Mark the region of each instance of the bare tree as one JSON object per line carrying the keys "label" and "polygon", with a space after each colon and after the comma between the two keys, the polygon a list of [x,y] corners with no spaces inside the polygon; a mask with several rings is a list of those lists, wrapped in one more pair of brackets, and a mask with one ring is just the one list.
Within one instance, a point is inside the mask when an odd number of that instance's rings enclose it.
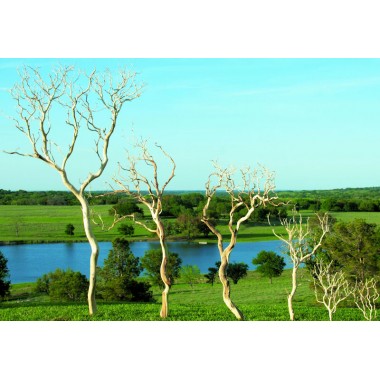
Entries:
{"label": "bare tree", "polygon": [[322,215],[316,214],[316,215],[321,231],[320,235],[312,234],[309,223],[309,218],[304,225],[302,215],[300,215],[297,221],[296,215],[298,214],[295,211],[293,217],[290,219],[285,218],[280,220],[283,227],[285,228],[287,235],[286,237],[278,234],[273,230],[273,234],[283,242],[286,248],[286,252],[292,261],[293,266],[292,271],[292,289],[288,296],[288,305],[290,320],[294,321],[293,299],[297,289],[297,273],[300,265],[310,259],[317,251],[321,247],[323,239],[329,230],[328,217],[327,213]]}
{"label": "bare tree", "polygon": [[[88,296],[89,314],[93,315],[96,311],[95,291],[96,279],[96,268],[99,249],[98,244],[90,223],[90,208],[85,193],[86,188],[96,179],[101,176],[108,162],[108,150],[111,137],[115,130],[119,114],[124,104],[140,96],[142,87],[136,84],[135,79],[136,74],[125,70],[120,71],[116,82],[109,71],[99,75],[95,70],[88,74],[75,74],[73,67],[61,67],[44,78],[39,69],[29,67],[20,72],[21,82],[15,85],[11,91],[11,95],[17,103],[18,118],[14,118],[15,126],[29,141],[32,149],[31,153],[16,151],[6,153],[35,158],[45,163],[58,172],[64,185],[77,198],[81,205],[85,233],[91,248],[90,267],[90,274]],[[95,137],[93,146],[98,164],[97,169],[88,173],[78,188],[68,176],[67,165],[76,149],[80,148],[79,136],[83,129]],[[67,140],[62,137],[66,135],[70,136]]]}
{"label": "bare tree", "polygon": [[[136,143],[136,147],[140,152],[140,157],[134,157],[128,155],[129,167],[125,168],[120,165],[120,172],[127,172],[128,178],[120,174],[114,181],[123,189],[115,192],[124,192],[143,204],[148,208],[155,226],[153,229],[143,221],[136,219],[135,215],[123,216],[115,219],[114,224],[126,218],[132,216],[135,223],[143,227],[148,231],[157,235],[159,239],[162,253],[162,260],[160,270],[161,278],[164,284],[164,289],[162,293],[162,305],[160,315],[162,318],[166,318],[169,312],[168,305],[168,298],[171,282],[166,270],[168,257],[168,250],[166,244],[166,236],[164,224],[160,216],[162,209],[162,201],[164,192],[167,186],[173,178],[175,174],[176,165],[172,157],[160,146],[156,144],[156,146],[168,160],[170,167],[168,177],[162,186],[160,186],[158,175],[158,166],[157,162],[149,152],[146,141],[141,141]],[[149,178],[143,174],[144,170],[137,166],[139,162],[143,162],[146,166],[152,170],[152,176]],[[130,188],[129,183],[133,185],[133,189]]]}
{"label": "bare tree", "polygon": [[342,270],[334,270],[334,262],[332,261],[327,263],[320,259],[317,259],[314,264],[311,270],[311,273],[313,277],[315,294],[317,302],[322,303],[328,311],[330,321],[332,321],[333,314],[336,312],[337,306],[351,295],[353,291]]}
{"label": "bare tree", "polygon": [[14,226],[17,238],[18,237],[19,237],[20,232],[21,228],[23,225],[23,221],[22,219],[17,217],[14,222]]}
{"label": "bare tree", "polygon": [[377,288],[377,282],[375,278],[371,278],[364,281],[358,282],[355,286],[353,294],[354,294],[354,299],[357,306],[362,312],[365,319],[370,321],[377,318],[376,302],[379,297],[379,294]]}
{"label": "bare tree", "polygon": [[[234,170],[227,168],[223,169],[214,162],[215,171],[210,175],[206,184],[206,203],[203,208],[202,221],[218,239],[218,248],[221,259],[221,264],[219,268],[219,277],[223,287],[223,299],[226,305],[238,320],[243,320],[244,316],[232,301],[230,295],[230,287],[227,275],[227,269],[229,262],[230,255],[237,242],[238,234],[241,225],[248,220],[256,208],[260,207],[264,207],[268,204],[275,205],[274,202],[278,197],[274,194],[274,173],[270,172],[266,169],[261,167],[259,170],[244,169],[240,171],[241,177],[242,185],[238,186],[233,178]],[[224,249],[223,244],[223,235],[212,223],[208,215],[208,211],[210,204],[216,193],[219,189],[224,189],[229,196],[231,204],[228,221],[228,229],[230,236],[228,245]]]}

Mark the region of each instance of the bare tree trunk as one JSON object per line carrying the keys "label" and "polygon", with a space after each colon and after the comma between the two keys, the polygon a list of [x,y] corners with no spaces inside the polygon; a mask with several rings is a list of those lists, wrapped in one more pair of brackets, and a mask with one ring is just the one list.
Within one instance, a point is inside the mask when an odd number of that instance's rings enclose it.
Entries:
{"label": "bare tree trunk", "polygon": [[167,282],[168,281],[165,282],[166,277],[163,274],[163,267],[166,266],[166,259],[163,259],[163,262],[161,268],[161,276],[163,280],[165,288],[164,289],[162,293],[162,304],[160,313],[160,317],[163,318],[167,318],[168,316],[169,311],[168,306],[168,296],[170,288],[170,287]]}
{"label": "bare tree trunk", "polygon": [[88,294],[88,299],[89,315],[91,316],[95,314],[97,310],[95,295],[96,283],[96,274],[97,262],[99,254],[99,248],[97,240],[93,232],[91,224],[91,216],[89,203],[83,193],[83,188],[79,192],[68,180],[65,172],[61,172],[61,177],[64,184],[76,197],[81,204],[83,224],[86,236],[91,248],[90,263],[89,285]]}
{"label": "bare tree trunk", "polygon": [[228,258],[228,254],[225,250],[221,255],[221,264],[219,268],[219,277],[223,287],[223,300],[226,305],[228,308],[235,316],[238,320],[244,320],[244,316],[242,313],[236,306],[232,301],[230,297],[230,288],[229,281],[227,275]]}
{"label": "bare tree trunk", "polygon": [[91,316],[95,314],[97,310],[95,295],[96,281],[96,274],[97,262],[99,254],[99,247],[91,226],[90,212],[90,208],[87,199],[82,196],[80,199],[81,205],[82,207],[83,221],[85,233],[91,248],[90,265],[89,285],[88,294],[88,299],[89,313]]}
{"label": "bare tree trunk", "polygon": [[167,250],[165,242],[165,236],[163,224],[160,220],[156,219],[157,229],[159,236],[162,253],[162,261],[160,269],[161,278],[164,284],[164,289],[162,293],[162,305],[160,313],[161,318],[167,318],[169,313],[168,304],[168,296],[171,284],[170,280],[167,276],[166,272],[167,260]]}
{"label": "bare tree trunk", "polygon": [[293,267],[292,274],[292,289],[289,295],[288,296],[288,305],[290,320],[293,321],[294,321],[294,313],[293,306],[292,302],[297,289],[297,273],[298,267]]}

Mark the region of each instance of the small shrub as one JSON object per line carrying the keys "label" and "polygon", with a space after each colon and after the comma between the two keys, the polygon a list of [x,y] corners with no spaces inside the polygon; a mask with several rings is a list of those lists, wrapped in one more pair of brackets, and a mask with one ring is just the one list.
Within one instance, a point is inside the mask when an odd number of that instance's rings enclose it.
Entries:
{"label": "small shrub", "polygon": [[[162,288],[164,287],[161,277],[160,273],[160,269],[162,260],[162,253],[161,249],[152,249],[145,252],[145,255],[141,259],[141,263],[153,285],[157,285]],[[167,252],[167,260],[166,273],[172,285],[174,282],[174,280],[180,276],[180,270],[182,261],[177,253]]]}
{"label": "small shrub", "polygon": [[135,231],[133,226],[127,224],[123,224],[118,227],[118,229],[119,233],[126,236],[131,236],[134,234],[134,230]]}
{"label": "small shrub", "polygon": [[151,290],[150,292],[151,285],[146,282],[139,282],[135,280],[124,277],[120,277],[111,279],[106,282],[101,282],[99,285],[98,296],[107,301],[116,301],[139,302],[149,302],[153,300],[153,295]]}
{"label": "small shrub", "polygon": [[44,293],[49,294],[49,290],[50,274],[44,274],[43,276],[37,279],[36,284],[35,291],[39,293]]}
{"label": "small shrub", "polygon": [[74,231],[75,229],[74,225],[70,223],[71,224],[67,224],[65,229],[65,233],[68,235],[72,236],[74,235]]}
{"label": "small shrub", "polygon": [[49,295],[51,300],[57,301],[80,301],[86,299],[88,287],[89,283],[85,275],[84,275],[79,272],[75,272],[70,269],[65,271],[58,269],[54,272],[51,272],[42,276],[42,277],[37,280],[36,290],[40,292],[44,292]]}
{"label": "small shrub", "polygon": [[9,271],[7,265],[8,260],[5,257],[1,251],[0,252],[0,298],[1,300],[10,295],[10,282],[8,279],[9,275]]}
{"label": "small shrub", "polygon": [[234,284],[237,284],[240,279],[247,276],[248,266],[247,264],[243,263],[229,263],[227,269],[227,276],[231,278]]}
{"label": "small shrub", "polygon": [[188,283],[192,288],[195,283],[199,283],[200,281],[201,273],[199,267],[196,265],[186,265],[182,267],[181,266],[180,273],[181,280],[187,283]]}
{"label": "small shrub", "polygon": [[252,263],[257,266],[257,271],[261,273],[264,277],[268,277],[270,280],[271,285],[272,283],[272,277],[279,277],[282,273],[286,264],[283,257],[279,256],[279,255],[272,251],[267,251],[263,250],[258,253],[257,257],[252,259]]}
{"label": "small shrub", "polygon": [[211,283],[212,287],[217,277],[218,269],[217,267],[209,267],[208,270],[209,272],[203,276],[207,279],[206,282],[207,283]]}

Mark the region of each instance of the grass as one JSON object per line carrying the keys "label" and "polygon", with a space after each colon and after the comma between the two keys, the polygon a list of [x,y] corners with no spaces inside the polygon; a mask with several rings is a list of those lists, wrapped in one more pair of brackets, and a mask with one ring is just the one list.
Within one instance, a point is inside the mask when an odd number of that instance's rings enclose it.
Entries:
{"label": "grass", "polygon": [[[148,304],[136,303],[108,303],[99,301],[99,312],[94,318],[88,317],[87,303],[51,303],[47,297],[34,293],[33,284],[14,284],[12,288],[12,299],[0,304],[0,320],[133,320],[138,321],[159,320],[161,289],[153,288],[156,301]],[[12,242],[29,243],[45,242],[86,241],[83,229],[80,206],[6,206],[0,207],[0,243]],[[236,285],[231,283],[232,299],[243,312],[247,320],[269,320],[288,321],[286,298],[291,282],[289,269],[280,278],[276,278],[271,286],[268,279],[261,278],[258,273],[252,271]],[[221,284],[217,283],[213,286],[203,283],[193,286],[179,282],[172,287],[170,295],[170,316],[167,320],[199,320],[222,321],[235,320],[222,301],[222,291]],[[328,320],[327,311],[315,301],[313,292],[310,288],[310,279],[307,272],[301,270],[299,287],[294,302],[295,313],[298,320]],[[249,223],[242,226],[239,235],[239,241],[260,241],[273,239],[272,227],[262,224]],[[357,218],[362,218],[372,223],[380,224],[380,213],[356,212],[358,213],[331,213],[339,220],[348,221]],[[355,308],[348,305],[337,309],[334,320],[363,320],[361,313]],[[111,241],[119,235],[116,227],[110,231],[102,230],[99,226],[94,226],[99,241]],[[94,211],[101,214],[106,225],[110,225],[112,217],[108,215],[109,205],[95,207]],[[144,229],[135,225],[135,235],[129,240],[143,240],[151,238]],[[75,224],[75,234],[72,238],[64,233],[67,223]],[[276,232],[283,232],[282,226],[276,225]],[[221,226],[221,232],[227,235],[227,227]],[[203,241],[213,241],[213,238],[199,238]],[[312,212],[303,212],[303,216],[310,216]]]}
{"label": "grass", "polygon": [[[32,243],[49,242],[86,241],[86,238],[83,226],[81,210],[80,206],[18,206],[0,205],[0,240],[4,245],[8,242]],[[112,241],[115,237],[120,236],[116,227],[109,231],[94,224],[94,229],[99,241]],[[104,221],[106,227],[112,224],[113,217],[108,214],[108,210],[112,207],[109,205],[102,205],[93,207],[94,213],[100,214]],[[135,234],[133,239],[138,240],[149,238],[148,233],[141,227],[135,225]],[[66,225],[70,223],[73,224],[75,228],[73,237],[65,234]]]}
{"label": "grass", "polygon": [[[13,242],[23,243],[64,242],[86,241],[82,220],[81,210],[79,206],[22,206],[0,205],[0,243],[5,244]],[[239,234],[239,242],[275,240],[272,230],[273,227],[277,233],[283,233],[284,230],[278,221],[274,227],[270,226],[266,223],[256,223],[250,222],[242,225]],[[348,221],[358,218],[362,218],[372,223],[380,224],[380,213],[359,212],[353,213],[342,213],[333,213],[331,214],[339,220]],[[116,226],[109,231],[94,224],[94,230],[99,241],[111,241],[120,235]],[[102,216],[105,226],[111,225],[113,218],[107,213],[111,207],[110,205],[94,206],[94,213]],[[129,240],[146,240],[154,238],[147,231],[138,225],[134,225],[135,233],[133,237],[129,237]],[[75,236],[70,236],[65,233],[66,225],[70,223],[75,227]],[[210,235],[207,239],[202,236],[197,237],[194,241],[215,241],[215,237]],[[229,236],[227,225],[218,226],[223,235]],[[173,239],[185,239],[184,235],[177,235],[170,238]],[[307,211],[302,213],[306,217],[313,214]],[[130,220],[125,222],[132,224]]]}
{"label": "grass", "polygon": [[[79,206],[20,206],[0,205],[0,243],[6,244],[12,242],[27,243],[31,243],[79,241],[86,241],[82,220],[81,210]],[[258,224],[250,223],[242,226],[239,236],[239,241],[254,241],[273,240],[274,238],[271,227],[264,223]],[[94,224],[93,227],[99,241],[111,241],[120,235],[117,229],[117,226],[109,231]],[[111,205],[102,205],[93,207],[94,212],[101,215],[105,226],[110,226],[114,218],[108,214]],[[135,231],[134,236],[127,238],[130,240],[145,240],[154,238],[143,227],[134,224]],[[74,236],[70,236],[65,233],[66,225],[70,223],[75,227]],[[216,240],[211,235],[208,239],[200,235],[197,240],[206,241],[210,242]],[[228,231],[227,226],[221,226],[221,232],[226,235]],[[184,239],[185,237],[180,234],[170,238],[175,239]],[[277,225],[276,230],[281,231],[282,227]],[[132,224],[130,220],[125,222]]]}
{"label": "grass", "polygon": [[[89,317],[87,303],[66,303],[50,302],[48,298],[34,293],[34,283],[12,285],[12,299],[0,304],[0,320],[17,321],[91,321],[157,321],[162,320],[159,316],[161,297],[161,290],[157,287],[153,288],[155,302],[147,303],[98,302],[98,312],[93,318]],[[273,279],[272,285],[267,278],[263,278],[255,271],[249,271],[247,277],[239,281],[236,285],[231,282],[231,295],[232,299],[244,314],[247,321],[289,321],[286,299],[291,280],[291,270],[285,270],[281,277]],[[179,280],[172,287],[169,298],[169,316],[168,321],[236,321],[234,317],[224,304],[222,298],[222,288],[220,283],[216,283],[212,286],[204,282],[191,286]],[[307,271],[300,269],[299,285],[294,302],[296,320],[305,321],[328,321],[328,314],[326,309],[315,301],[313,291],[310,286],[311,280]],[[333,320],[347,321],[364,320],[361,312],[349,304],[338,308]]]}
{"label": "grass", "polygon": [[373,223],[379,225],[380,225],[380,213],[378,212],[332,212],[331,215],[336,218],[340,221],[347,222],[351,221],[355,219],[362,219],[366,220],[367,223]]}

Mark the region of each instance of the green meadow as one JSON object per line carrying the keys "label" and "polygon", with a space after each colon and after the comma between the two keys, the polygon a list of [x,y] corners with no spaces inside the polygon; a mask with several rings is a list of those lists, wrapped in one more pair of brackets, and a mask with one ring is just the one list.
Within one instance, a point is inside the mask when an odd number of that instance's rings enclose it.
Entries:
{"label": "green meadow", "polygon": [[[87,241],[85,235],[83,227],[81,211],[80,206],[22,206],[0,205],[0,241],[4,244],[11,242],[28,243],[56,242],[77,241]],[[93,207],[94,217],[93,227],[99,241],[111,241],[120,235],[117,225],[111,229],[109,229],[113,221],[113,216],[109,215],[110,205],[101,205]],[[242,226],[239,236],[240,241],[250,241],[273,240],[272,227],[265,223],[249,223]],[[135,231],[134,235],[127,238],[130,240],[145,240],[155,238],[143,228],[134,224]],[[74,236],[65,235],[65,226],[70,223],[75,226]],[[197,236],[195,240],[208,241],[214,240],[213,237],[206,238],[203,236]],[[186,236],[178,234],[173,236],[169,236],[169,239],[185,239]],[[228,230],[227,226],[219,226],[223,234],[227,234]],[[126,220],[120,223],[133,224],[132,220]],[[282,226],[275,226],[276,231],[282,231]],[[174,223],[175,218],[167,218],[168,221]],[[101,216],[104,226],[100,221],[99,216]]]}
{"label": "green meadow", "polygon": [[[25,321],[87,321],[91,320],[100,321],[157,321],[161,320],[159,315],[161,299],[161,290],[157,287],[152,287],[155,302],[149,303],[98,302],[98,313],[91,318],[88,314],[88,307],[86,302],[76,303],[57,303],[50,302],[47,296],[42,296],[34,292],[34,283],[12,285],[12,295],[11,300],[0,303],[0,320]],[[269,284],[269,279],[261,277],[256,271],[249,271],[247,277],[240,280],[236,285],[231,282],[231,295],[232,299],[244,314],[246,321],[289,321],[286,296],[291,286],[291,270],[285,270],[281,276],[273,279],[273,284]],[[236,321],[234,317],[224,304],[222,298],[222,286],[218,281],[213,286],[204,282],[196,284],[192,287],[179,279],[172,287],[169,296],[169,316],[168,321]],[[297,321],[328,321],[328,314],[326,309],[315,301],[314,294],[309,273],[301,269],[299,273],[299,285],[294,302],[294,308]],[[334,321],[346,321],[365,320],[360,312],[350,301],[339,307],[334,315]]]}
{"label": "green meadow", "polygon": [[[0,205],[0,243],[5,244],[14,242],[25,243],[62,242],[86,241],[83,225],[80,206],[38,206]],[[97,224],[92,224],[99,241],[110,241],[119,236],[118,225],[109,229],[113,221],[113,216],[109,215],[110,205],[99,205],[93,207],[94,219]],[[262,241],[275,239],[272,231],[273,227],[277,233],[285,232],[279,222],[270,227],[266,222],[258,223],[250,222],[242,225],[239,234],[239,241]],[[339,220],[348,221],[358,218],[362,218],[371,223],[380,224],[380,212],[334,212],[330,214]],[[134,235],[127,238],[131,240],[145,240],[154,238],[147,231],[138,225],[134,225],[135,231]],[[65,227],[70,223],[75,227],[74,236],[65,235]],[[228,227],[222,224],[218,226],[224,235],[228,237]],[[206,238],[201,235],[195,238],[196,241],[213,241],[213,237]],[[169,236],[169,240],[186,239],[183,234]],[[310,211],[302,212],[305,217],[313,215]],[[134,224],[131,220],[126,220],[122,223]],[[174,218],[167,218],[168,221],[174,223]],[[104,226],[100,223],[99,215],[101,216]]]}
{"label": "green meadow", "polygon": [[[12,284],[11,299],[0,303],[0,320],[36,320],[48,321],[52,320],[75,321],[79,320],[120,321],[160,321],[161,290],[156,287],[152,288],[155,301],[150,303],[105,302],[98,300],[98,314],[89,318],[87,303],[51,302],[48,297],[35,292],[33,283],[27,284]],[[0,243],[29,243],[79,241],[86,241],[82,223],[81,210],[79,206],[22,206],[0,205]],[[291,286],[291,270],[285,270],[280,278],[274,278],[272,286],[267,278],[262,278],[256,271],[249,271],[247,277],[240,280],[236,285],[231,282],[231,298],[243,312],[247,321],[288,321],[287,296]],[[169,299],[170,315],[167,320],[200,321],[234,321],[235,317],[231,314],[222,301],[222,285],[218,282],[213,285],[207,284],[202,276],[201,281],[192,287],[179,279],[172,287]],[[309,273],[301,269],[298,288],[294,303],[296,320],[305,321],[328,321],[328,314],[324,307],[316,302]],[[265,223],[257,223],[249,222],[241,227],[239,234],[239,241],[259,241],[275,239],[272,229],[279,233],[284,232],[281,225],[271,226]],[[94,206],[94,215],[100,215],[104,223],[104,227],[92,224],[99,241],[111,241],[120,235],[116,227],[108,231],[108,227],[112,224],[113,218],[109,213],[110,205]],[[332,216],[339,220],[346,221],[361,218],[371,223],[380,224],[380,212],[331,212]],[[353,305],[351,300],[339,306],[333,320],[347,321],[364,320],[360,311]],[[135,234],[128,240],[141,240],[154,239],[142,228],[134,224]],[[75,226],[75,236],[68,236],[65,232],[65,226],[70,223]],[[196,236],[195,241],[212,241],[213,237]],[[229,232],[226,226],[219,225],[221,232],[227,237]],[[314,213],[310,211],[302,211],[305,220]],[[180,233],[168,239],[186,239]],[[132,225],[132,220],[124,222]],[[174,219],[166,219],[174,223]]]}

